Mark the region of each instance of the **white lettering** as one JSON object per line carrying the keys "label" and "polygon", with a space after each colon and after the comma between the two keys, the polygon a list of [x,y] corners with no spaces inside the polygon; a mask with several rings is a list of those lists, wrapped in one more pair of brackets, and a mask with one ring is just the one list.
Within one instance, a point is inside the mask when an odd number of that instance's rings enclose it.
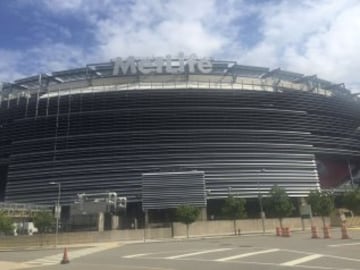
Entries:
{"label": "white lettering", "polygon": [[145,74],[149,74],[155,71],[154,66],[153,68],[153,63],[148,59],[144,59],[146,60],[142,60],[138,62],[138,68],[141,73]]}
{"label": "white lettering", "polygon": [[118,75],[119,73],[119,69],[121,69],[122,73],[123,74],[127,74],[128,71],[130,67],[130,69],[132,74],[136,73],[136,70],[135,61],[134,57],[128,57],[126,61],[124,61],[120,58],[116,58],[115,61],[113,71],[113,75]]}
{"label": "white lettering", "polygon": [[200,59],[202,60],[199,60],[198,64],[198,68],[201,73],[210,73],[212,70],[212,62],[211,64],[210,60],[204,59]]}
{"label": "white lettering", "polygon": [[192,54],[192,56],[191,54],[187,62],[189,70],[189,73],[194,73],[195,71],[196,55]]}
{"label": "white lettering", "polygon": [[135,58],[131,56],[124,60],[121,58],[116,58],[114,62],[113,71],[113,75],[115,76],[120,74],[125,75],[129,73],[131,74],[135,74],[139,72],[143,74],[159,73],[160,74],[164,72],[174,74],[181,73],[185,73],[185,66],[187,66],[187,71],[190,73],[200,72],[201,73],[210,73],[212,70],[212,64],[211,60],[203,58],[199,60],[195,54],[190,55],[186,60],[183,53],[179,53],[178,58],[176,59],[172,59],[171,55],[167,55],[165,58],[161,57],[157,57],[150,59],[143,59],[135,60]]}
{"label": "white lettering", "polygon": [[165,69],[167,73],[175,73],[178,71],[172,67],[172,59],[171,55],[167,55],[166,58],[166,69]]}
{"label": "white lettering", "polygon": [[154,59],[154,63],[156,67],[156,73],[163,73],[163,68],[164,62],[162,57],[157,57]]}
{"label": "white lettering", "polygon": [[178,62],[179,60],[179,67],[178,71],[179,73],[183,73],[185,72],[184,63],[184,55],[183,53],[179,53]]}

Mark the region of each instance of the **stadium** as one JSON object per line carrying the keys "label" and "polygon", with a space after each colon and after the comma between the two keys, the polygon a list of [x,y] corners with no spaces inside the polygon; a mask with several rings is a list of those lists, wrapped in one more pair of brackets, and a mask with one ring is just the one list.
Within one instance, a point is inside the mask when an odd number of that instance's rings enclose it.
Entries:
{"label": "stadium", "polygon": [[334,190],[346,186],[359,184],[360,154],[360,106],[358,98],[342,84],[333,83],[313,75],[309,76],[279,69],[241,65],[233,61],[223,61],[181,55],[141,59],[130,57],[68,70],[42,74],[2,84],[0,115],[0,198],[6,202],[53,204],[57,197],[57,189],[48,182],[61,183],[61,205],[71,205],[79,193],[116,192],[118,196],[127,197],[128,203],[139,210],[172,208],[181,203],[191,203],[205,208],[209,202],[225,198],[230,194],[246,198],[257,198],[259,194],[267,194],[274,184],[285,188],[290,197],[297,198],[306,197],[311,190],[322,188]]}

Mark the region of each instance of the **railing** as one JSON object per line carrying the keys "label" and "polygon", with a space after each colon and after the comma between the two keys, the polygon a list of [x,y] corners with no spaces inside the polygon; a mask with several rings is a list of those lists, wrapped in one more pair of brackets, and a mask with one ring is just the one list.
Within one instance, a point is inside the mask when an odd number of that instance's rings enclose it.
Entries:
{"label": "railing", "polygon": [[295,83],[288,81],[278,81],[270,79],[249,78],[239,77],[234,80],[231,76],[218,76],[215,78],[208,78],[204,75],[191,78],[177,78],[166,80],[157,79],[151,80],[134,80],[132,77],[127,80],[123,78],[113,77],[109,77],[93,79],[90,85],[87,81],[76,81],[55,85],[49,86],[45,93],[40,93],[40,89],[32,89],[16,93],[5,95],[0,94],[0,103],[15,99],[28,98],[32,95],[38,95],[39,99],[51,98],[59,95],[62,96],[70,95],[112,91],[148,89],[217,89],[265,91],[274,92],[284,89],[296,91],[314,92],[314,93],[325,96],[334,96],[333,90],[319,88],[310,89],[309,86],[303,83]]}
{"label": "railing", "polygon": [[254,78],[253,79],[239,78],[233,81],[218,79],[220,80],[207,80],[204,78],[201,80],[190,79],[186,80],[162,81],[124,81],[120,82],[114,78],[101,78],[93,81],[92,85],[82,85],[75,82],[59,86],[54,86],[54,89],[49,89],[49,92],[41,95],[40,99],[55,97],[59,95],[64,96],[78,94],[83,94],[101,92],[106,92],[126,90],[131,90],[162,89],[166,90],[171,89],[216,89],[266,91],[272,92],[281,91],[284,89],[309,92],[312,91],[317,94],[327,96],[333,96],[333,91],[320,88],[318,88],[311,90],[305,85],[282,81],[277,83],[271,80],[266,80]]}
{"label": "railing", "polygon": [[5,213],[10,216],[15,217],[20,217],[18,216],[25,217],[30,216],[34,213],[36,212],[45,211],[50,212],[51,210],[51,206],[43,205],[26,204],[22,203],[11,203],[1,202],[0,205],[0,211]]}

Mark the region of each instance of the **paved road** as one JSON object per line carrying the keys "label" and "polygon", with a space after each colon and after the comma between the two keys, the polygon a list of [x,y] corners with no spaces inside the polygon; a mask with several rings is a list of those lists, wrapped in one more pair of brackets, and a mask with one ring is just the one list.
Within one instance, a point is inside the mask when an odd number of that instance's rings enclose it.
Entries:
{"label": "paved road", "polygon": [[[27,258],[21,266],[30,269],[50,269],[54,270],[61,269],[71,270],[75,269],[84,270],[114,269],[155,270],[168,270],[172,269],[181,270],[195,269],[199,270],[226,269],[252,269],[256,270],[289,269],[339,269],[356,270],[360,269],[360,231],[350,231],[354,239],[346,240],[340,240],[338,234],[333,235],[334,239],[310,239],[309,233],[298,233],[289,238],[281,238],[273,236],[246,236],[215,238],[198,240],[186,240],[128,244],[119,246],[119,243],[112,243],[84,249],[69,250],[70,264],[64,265],[57,264],[61,258],[61,254],[55,254],[59,251],[49,251],[42,257],[35,257],[31,260],[27,260],[32,256],[39,256],[39,253],[33,252],[27,253]],[[0,260],[15,261],[0,252]],[[20,257],[25,252],[17,253]]]}

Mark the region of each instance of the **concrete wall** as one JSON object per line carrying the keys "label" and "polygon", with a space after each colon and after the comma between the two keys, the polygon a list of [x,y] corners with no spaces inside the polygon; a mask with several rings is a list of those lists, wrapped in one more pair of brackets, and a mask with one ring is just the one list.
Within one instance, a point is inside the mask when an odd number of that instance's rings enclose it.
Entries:
{"label": "concrete wall", "polygon": [[[116,241],[143,240],[145,235],[145,239],[168,239],[173,237],[178,238],[186,237],[186,226],[181,223],[173,223],[172,228],[154,228],[143,230],[116,230],[100,232],[84,232],[62,233],[58,234],[58,244],[62,245]],[[198,221],[190,225],[189,236],[199,236],[234,235],[234,230],[233,221],[229,220],[218,220],[214,221]],[[32,246],[51,246],[55,245],[55,234],[46,234],[42,235],[36,234],[32,236],[27,236],[21,235],[16,237],[12,236],[0,237],[0,249],[13,248],[19,247],[20,248]],[[236,220],[236,230],[240,230],[241,234],[255,232],[262,232],[262,224],[261,219]],[[283,220],[283,226],[292,228],[290,230],[302,230],[302,223],[300,218],[287,218]],[[275,233],[275,228],[280,225],[278,219],[265,219],[265,227],[267,233]],[[348,226],[360,226],[360,215],[346,221]],[[312,224],[319,228],[323,227],[321,218],[315,217]],[[310,229],[311,223],[309,219],[303,220],[306,231]],[[330,225],[330,219],[326,217],[326,223]]]}
{"label": "concrete wall", "polygon": [[353,216],[355,217],[350,217],[346,219],[346,222],[347,226],[351,227],[355,227],[360,226],[360,216]]}
{"label": "concrete wall", "polygon": [[[219,235],[230,235],[234,234],[234,225],[233,221],[227,220],[222,220],[220,221],[199,221],[194,223],[190,225],[189,230],[189,235],[192,236]],[[246,219],[242,220],[236,220],[236,231],[240,230],[240,233],[262,232],[262,223],[261,219]],[[291,230],[302,230],[302,222],[300,218],[284,218],[283,221],[283,226],[291,228]],[[174,223],[173,226],[174,233],[174,237],[186,237],[186,225],[179,223]],[[278,219],[265,219],[265,232],[275,232],[276,227],[278,227],[279,223]],[[322,221],[320,217],[315,217],[312,221],[314,226],[322,227]],[[311,225],[311,221],[307,219],[303,220],[305,229],[310,229]],[[326,223],[330,224],[329,218],[326,218]]]}
{"label": "concrete wall", "polygon": [[[144,240],[144,230],[112,230],[114,231],[96,232],[85,232],[63,233],[59,233],[58,238],[58,245],[80,244],[85,243],[90,243],[114,241]],[[56,238],[54,234],[35,234],[32,236],[20,235],[15,237],[13,236],[0,237],[0,248],[2,249],[12,247],[46,246],[51,246],[55,245]],[[146,230],[146,239],[154,239],[171,238],[172,236],[171,228],[157,228],[157,229]]]}

